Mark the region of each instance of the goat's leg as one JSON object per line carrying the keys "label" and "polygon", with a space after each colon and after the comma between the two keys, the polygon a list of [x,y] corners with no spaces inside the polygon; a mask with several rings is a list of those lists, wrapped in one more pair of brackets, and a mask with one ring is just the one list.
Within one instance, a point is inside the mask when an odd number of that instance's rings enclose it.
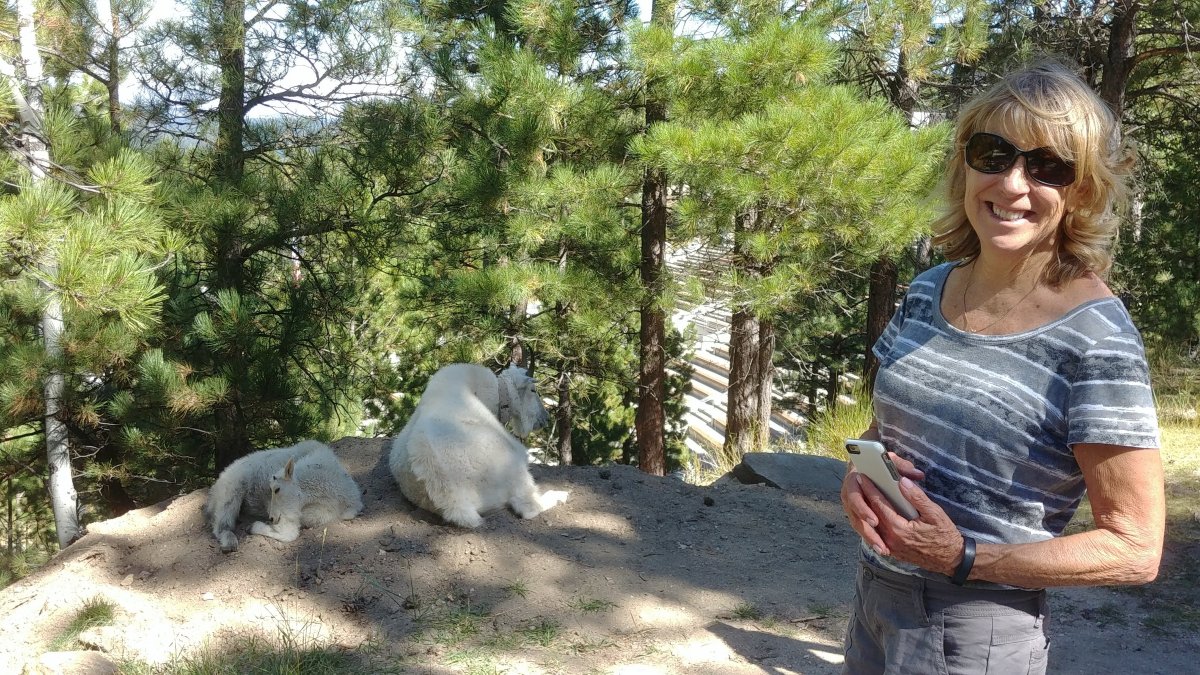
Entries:
{"label": "goat's leg", "polygon": [[566,501],[569,493],[565,491],[552,490],[541,493],[530,475],[526,474],[520,484],[516,488],[509,504],[518,515],[526,519],[532,518],[553,507]]}
{"label": "goat's leg", "polygon": [[250,532],[253,534],[259,535],[275,539],[282,542],[290,542],[298,538],[299,530],[299,526],[298,522],[284,522],[274,526],[260,521],[256,521],[251,525]]}

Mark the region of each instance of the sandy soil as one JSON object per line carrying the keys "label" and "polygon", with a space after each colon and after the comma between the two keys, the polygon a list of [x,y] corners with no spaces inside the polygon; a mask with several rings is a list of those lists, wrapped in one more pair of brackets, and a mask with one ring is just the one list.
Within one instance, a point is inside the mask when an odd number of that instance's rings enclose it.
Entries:
{"label": "sandy soil", "polygon": [[[703,488],[645,475],[630,467],[532,467],[542,488],[570,490],[569,502],[527,522],[506,511],[492,513],[476,532],[449,527],[403,500],[387,472],[383,439],[346,438],[333,446],[365,492],[366,511],[355,520],[305,532],[291,545],[246,535],[237,553],[222,555],[201,516],[205,490],[91,526],[89,534],[30,577],[0,592],[0,672],[20,672],[21,665],[42,652],[89,598],[102,597],[118,607],[116,619],[99,641],[114,654],[157,664],[253,631],[308,644],[335,645],[371,655],[369,663],[398,672],[610,673],[822,674],[839,672],[840,641],[851,593],[857,541],[831,495],[790,494],[772,487],[723,484]],[[1193,673],[1200,658],[1200,638],[1142,625],[1155,600],[1153,591],[1134,594],[1106,589],[1076,589],[1053,592],[1051,673]]]}

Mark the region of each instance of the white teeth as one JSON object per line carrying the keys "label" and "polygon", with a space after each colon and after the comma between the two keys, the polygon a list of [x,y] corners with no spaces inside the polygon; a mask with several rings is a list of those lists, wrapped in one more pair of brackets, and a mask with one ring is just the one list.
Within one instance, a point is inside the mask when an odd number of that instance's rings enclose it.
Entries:
{"label": "white teeth", "polygon": [[1024,217],[1025,212],[1021,211],[1009,211],[1001,208],[993,204],[991,208],[992,211],[995,215],[1003,220],[1009,220],[1007,221],[1017,220]]}

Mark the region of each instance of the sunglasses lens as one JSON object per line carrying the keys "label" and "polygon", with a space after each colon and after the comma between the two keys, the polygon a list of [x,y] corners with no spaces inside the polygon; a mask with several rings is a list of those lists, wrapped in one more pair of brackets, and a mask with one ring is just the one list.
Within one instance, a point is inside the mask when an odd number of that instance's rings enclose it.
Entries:
{"label": "sunglasses lens", "polygon": [[1026,165],[1030,176],[1034,179],[1045,184],[1053,186],[1065,186],[1071,184],[1075,178],[1074,167],[1043,147],[1026,153]]}
{"label": "sunglasses lens", "polygon": [[1018,155],[1018,149],[1001,137],[992,134],[982,133],[976,133],[967,142],[965,152],[966,163],[972,168],[983,173],[999,173],[1008,169],[1013,163]]}

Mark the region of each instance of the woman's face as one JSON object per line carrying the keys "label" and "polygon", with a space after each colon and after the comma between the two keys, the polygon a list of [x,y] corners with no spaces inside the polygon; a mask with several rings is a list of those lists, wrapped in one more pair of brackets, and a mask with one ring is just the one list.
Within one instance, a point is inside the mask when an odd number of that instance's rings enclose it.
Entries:
{"label": "woman's face", "polygon": [[[1030,179],[1025,167],[1026,157],[1018,157],[1012,166],[1000,173],[988,174],[966,167],[964,206],[967,217],[980,241],[981,254],[1007,256],[1017,254],[1025,255],[1041,251],[1054,251],[1056,244],[1059,226],[1066,211],[1066,187],[1049,186]],[[1019,149],[1027,150],[1037,146],[1028,136],[1009,130],[988,127],[984,131],[1002,136]]]}

